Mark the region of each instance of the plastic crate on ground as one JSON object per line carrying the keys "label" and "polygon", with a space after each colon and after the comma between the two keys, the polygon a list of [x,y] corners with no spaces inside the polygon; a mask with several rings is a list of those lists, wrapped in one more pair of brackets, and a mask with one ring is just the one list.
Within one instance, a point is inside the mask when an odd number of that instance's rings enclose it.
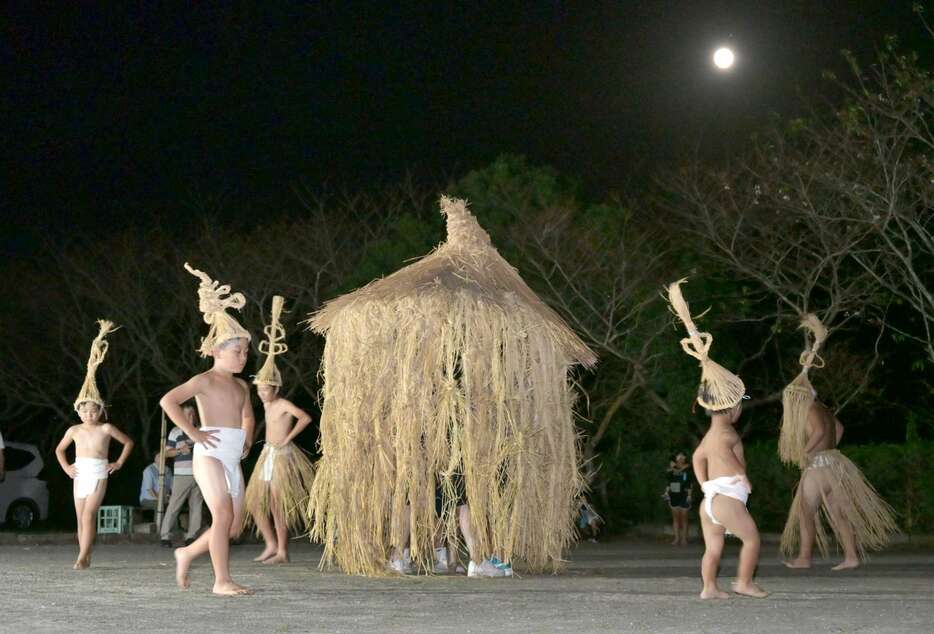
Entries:
{"label": "plastic crate on ground", "polygon": [[101,506],[98,511],[97,518],[97,532],[101,534],[127,534],[131,533],[133,528],[132,513],[133,507],[127,506]]}

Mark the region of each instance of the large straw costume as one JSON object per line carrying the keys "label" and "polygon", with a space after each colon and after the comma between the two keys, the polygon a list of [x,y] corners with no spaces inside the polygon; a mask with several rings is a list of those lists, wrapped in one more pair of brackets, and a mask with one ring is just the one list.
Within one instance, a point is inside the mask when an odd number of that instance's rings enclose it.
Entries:
{"label": "large straw costume", "polygon": [[97,369],[103,361],[110,345],[105,339],[106,335],[118,329],[111,321],[103,320],[98,320],[99,332],[92,342],[86,369],[86,375],[83,384],[73,405],[76,412],[82,403],[89,402],[96,403],[101,410],[105,407],[96,382],[96,375]]}
{"label": "large straw costume", "polygon": [[[852,531],[859,558],[865,560],[867,551],[883,549],[897,529],[891,507],[882,499],[853,462],[836,449],[820,451],[811,456],[806,455],[808,418],[813,408],[825,406],[815,403],[816,395],[808,377],[808,369],[825,367],[817,352],[827,336],[827,330],[815,315],[807,314],[800,325],[808,330],[812,342],[800,356],[801,372],[783,391],[783,418],[778,451],[783,462],[798,464],[803,469],[782,535],[781,550],[788,558],[797,555],[800,544],[800,521],[804,503],[802,497],[804,490],[819,491],[821,499],[820,512],[815,518],[815,541],[823,557],[827,558],[831,545],[828,527],[839,544],[841,527],[848,526]],[[815,513],[817,509],[808,509],[808,513]]]}
{"label": "large straw costume", "polygon": [[227,312],[228,307],[239,311],[246,303],[245,296],[241,293],[231,293],[230,285],[221,285],[216,281],[212,280],[206,273],[193,268],[186,262],[183,267],[193,275],[199,278],[200,282],[198,291],[199,301],[199,310],[203,315],[204,320],[210,327],[208,333],[202,340],[199,350],[203,358],[211,356],[213,349],[232,339],[243,338],[249,341],[251,337],[250,333],[240,325],[236,318]]}
{"label": "large straw costume", "polygon": [[668,299],[671,311],[678,316],[687,329],[688,337],[680,340],[683,351],[699,361],[702,372],[697,394],[697,403],[709,411],[719,411],[731,409],[740,403],[745,395],[745,386],[740,378],[709,358],[709,351],[714,338],[710,333],[698,331],[691,315],[689,307],[681,292],[680,286],[688,280],[682,279],[669,285],[668,290]]}
{"label": "large straw costume", "polygon": [[[314,521],[312,537],[325,543],[322,566],[336,562],[346,573],[383,575],[391,547],[409,547],[414,564],[429,570],[438,523],[449,543],[458,543],[457,512],[458,485],[462,475],[473,529],[484,558],[495,554],[505,561],[523,560],[531,571],[556,570],[574,536],[575,503],[583,486],[569,372],[572,364],[594,365],[597,357],[535,293],[497,252],[462,200],[441,197],[441,209],[447,220],[448,241],[420,260],[391,275],[330,302],[309,320],[310,328],[327,336],[321,370],[324,379],[320,445],[322,452],[308,510]],[[439,518],[434,507],[436,485],[443,491],[443,509]],[[409,543],[403,543],[405,513],[412,529]]]}
{"label": "large straw costume", "polygon": [[[281,448],[266,444],[257,461],[246,490],[244,523],[245,527],[255,522],[255,516],[267,517],[274,505],[278,507],[290,530],[304,530],[305,512],[309,494],[314,478],[314,467],[301,448],[291,442]],[[281,374],[275,362],[276,357],[286,352],[288,348],[284,342],[285,332],[280,320],[285,298],[277,295],[273,297],[270,324],[264,328],[267,339],[259,344],[260,352],[266,355],[266,360],[252,383],[282,388]]]}

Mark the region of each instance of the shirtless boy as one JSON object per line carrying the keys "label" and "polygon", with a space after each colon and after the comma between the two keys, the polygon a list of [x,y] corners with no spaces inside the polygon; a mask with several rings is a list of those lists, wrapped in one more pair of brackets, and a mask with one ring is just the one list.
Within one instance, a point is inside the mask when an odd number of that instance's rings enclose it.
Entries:
{"label": "shirtless boy", "polygon": [[[85,382],[74,406],[83,423],[69,427],[55,451],[57,460],[68,476],[74,480],[73,489],[79,546],[79,555],[73,567],[77,570],[91,567],[91,553],[96,535],[96,515],[105,495],[108,476],[123,467],[134,444],[129,437],[109,422],[102,424],[100,420],[104,405],[97,388],[95,379],[96,369],[104,359],[107,349],[106,334],[114,330],[112,322],[100,321],[100,333],[92,344]],[[108,462],[109,447],[112,438],[124,445],[117,462]],[[66,451],[71,443],[75,444],[75,461],[72,465],[67,462]]]}
{"label": "shirtless boy", "polygon": [[[782,541],[782,552],[791,553],[795,540],[800,542],[797,558],[784,563],[788,568],[810,568],[815,540],[826,555],[828,539],[817,514],[822,511],[844,552],[844,560],[832,568],[835,572],[859,567],[867,549],[878,549],[884,546],[896,529],[891,510],[864,478],[855,465],[836,449],[845,428],[825,405],[816,401],[811,405],[807,420],[807,443],[804,449],[806,460]],[[799,540],[795,539],[796,530],[800,532]]]}
{"label": "shirtless boy", "polygon": [[[314,476],[312,464],[301,448],[293,444],[293,440],[311,423],[311,416],[284,397],[279,396],[279,386],[257,383],[257,392],[263,404],[265,423],[265,446],[256,465],[247,490],[247,508],[265,542],[265,548],[255,561],[271,564],[287,563],[289,559],[288,550],[289,529],[303,524],[305,507]],[[272,523],[269,517],[271,511]]]}
{"label": "shirtless boy", "polygon": [[705,544],[705,553],[702,560],[703,589],[700,595],[702,599],[728,598],[717,586],[717,574],[723,550],[725,533],[729,532],[742,540],[737,578],[731,587],[735,593],[761,598],[768,595],[752,581],[759,558],[760,540],[756,525],[746,507],[746,500],[753,489],[746,475],[742,441],[733,427],[740,417],[742,408],[741,403],[728,410],[708,411],[711,421],[710,428],[693,455],[693,468],[705,496],[699,512]]}
{"label": "shirtless boy", "polygon": [[696,400],[711,419],[710,428],[693,454],[693,469],[705,496],[700,509],[700,518],[706,549],[702,561],[703,588],[700,597],[704,599],[721,599],[729,597],[717,585],[717,573],[727,532],[738,536],[743,542],[737,576],[732,588],[736,593],[759,598],[767,596],[753,581],[759,553],[760,540],[757,528],[745,505],[752,488],[746,474],[742,442],[734,427],[742,412],[742,401],[746,399],[745,386],[739,377],[710,359],[709,351],[714,339],[711,334],[697,330],[679,287],[687,280],[681,280],[668,286],[668,297],[671,309],[685,325],[689,336],[680,341],[683,351],[699,361],[702,372]]}
{"label": "shirtless boy", "polygon": [[[245,297],[238,293],[225,297],[230,291],[229,287],[220,287],[205,274],[190,268],[186,263],[185,268],[201,279],[199,307],[211,328],[200,349],[202,356],[212,356],[213,367],[169,391],[160,401],[162,408],[175,425],[182,429],[195,444],[193,455],[193,474],[212,515],[212,526],[190,545],[175,550],[177,583],[182,590],[189,587],[189,570],[191,561],[209,551],[215,578],[213,593],[223,595],[248,595],[252,590],[233,582],[229,567],[229,539],[238,535],[242,522],[243,500],[243,478],[239,463],[250,449],[255,422],[246,382],[234,376],[243,370],[248,357],[250,335],[225,309],[229,307],[240,309],[245,303]],[[197,402],[202,428],[196,428],[185,415],[182,404],[192,398]]]}

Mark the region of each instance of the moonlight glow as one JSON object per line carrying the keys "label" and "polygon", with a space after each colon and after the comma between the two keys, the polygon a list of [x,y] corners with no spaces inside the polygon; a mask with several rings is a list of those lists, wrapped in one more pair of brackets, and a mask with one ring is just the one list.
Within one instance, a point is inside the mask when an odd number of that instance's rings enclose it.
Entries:
{"label": "moonlight glow", "polygon": [[735,57],[733,51],[725,46],[716,50],[713,55],[714,64],[719,68],[725,70],[730,68],[734,65]]}

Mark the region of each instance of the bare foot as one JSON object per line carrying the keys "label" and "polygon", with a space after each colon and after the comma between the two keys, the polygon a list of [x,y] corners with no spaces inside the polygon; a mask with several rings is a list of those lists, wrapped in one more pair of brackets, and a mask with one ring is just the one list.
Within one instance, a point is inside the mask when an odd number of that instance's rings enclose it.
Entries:
{"label": "bare foot", "polygon": [[282,564],[289,563],[289,558],[287,554],[275,554],[277,555],[268,558],[262,561],[263,564]]}
{"label": "bare foot", "polygon": [[277,548],[274,546],[267,546],[261,553],[260,555],[253,559],[253,561],[258,562],[263,562],[277,553]]}
{"label": "bare foot", "polygon": [[671,545],[677,545],[679,544],[679,540],[677,538],[671,542]]}
{"label": "bare foot", "polygon": [[755,598],[763,598],[767,597],[769,593],[765,592],[754,583],[752,582],[743,583],[737,582],[733,582],[731,585],[734,592],[738,594]]}
{"label": "bare foot", "polygon": [[834,571],[839,571],[856,568],[860,566],[860,561],[857,559],[846,559],[836,566],[831,569]]}
{"label": "bare foot", "polygon": [[253,590],[235,583],[231,581],[220,583],[215,583],[213,590],[214,594],[225,596],[237,596],[253,594]]}
{"label": "bare foot", "polygon": [[807,569],[811,568],[811,560],[809,559],[799,557],[791,561],[784,561],[783,563],[787,568],[794,569]]}
{"label": "bare foot", "polygon": [[174,551],[174,555],[176,560],[176,581],[179,588],[185,590],[189,589],[190,583],[188,574],[191,562],[191,558],[186,548],[179,548]]}
{"label": "bare foot", "polygon": [[85,558],[78,558],[74,564],[73,567],[74,570],[81,570],[90,568],[90,563],[89,559]]}
{"label": "bare foot", "polygon": [[720,590],[716,586],[710,589],[705,588],[699,595],[701,599],[726,599],[730,597],[727,593]]}

